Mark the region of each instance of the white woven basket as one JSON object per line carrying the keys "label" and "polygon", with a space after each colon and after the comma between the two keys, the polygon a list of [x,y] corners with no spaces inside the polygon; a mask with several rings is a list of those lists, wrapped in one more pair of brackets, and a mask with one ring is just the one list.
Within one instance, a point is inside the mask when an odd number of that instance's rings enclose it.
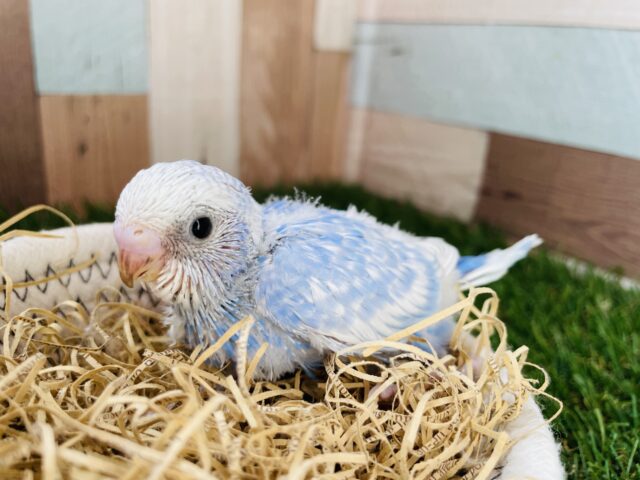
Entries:
{"label": "white woven basket", "polygon": [[[14,238],[3,243],[1,255],[2,266],[6,274],[16,285],[10,299],[10,314],[16,314],[29,307],[51,308],[61,301],[74,300],[85,305],[90,310],[96,302],[97,292],[105,287],[117,288],[133,303],[148,307],[152,306],[152,300],[142,288],[126,289],[121,283],[117,267],[116,246],[113,237],[111,224],[93,224],[52,231],[63,238],[47,239],[27,237]],[[512,439],[527,434],[513,446],[492,478],[556,480],[564,478],[564,470],[560,461],[559,448],[549,427],[539,427],[545,421],[534,399],[529,399],[521,414],[508,424],[506,430]],[[75,266],[77,271],[58,278],[53,278],[45,284],[28,285],[31,281],[45,277],[55,277],[56,273]],[[0,296],[0,307],[4,308],[6,301],[4,291]],[[89,262],[96,257],[96,262],[83,267],[83,263]]]}

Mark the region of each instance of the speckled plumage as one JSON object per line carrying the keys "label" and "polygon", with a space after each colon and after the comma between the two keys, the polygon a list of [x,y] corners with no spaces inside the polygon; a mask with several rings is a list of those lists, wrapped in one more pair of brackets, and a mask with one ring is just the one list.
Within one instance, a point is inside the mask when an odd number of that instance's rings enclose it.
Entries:
{"label": "speckled plumage", "polygon": [[[380,223],[370,216],[353,208],[346,211],[331,210],[311,201],[275,199],[263,205],[256,203],[243,183],[216,168],[189,161],[155,165],[139,173],[124,190],[118,203],[116,216],[119,222],[141,224],[160,233],[165,253],[164,267],[149,286],[165,303],[167,320],[174,338],[192,345],[212,343],[234,323],[250,314],[256,319],[249,338],[250,355],[265,341],[270,345],[256,374],[261,377],[276,378],[300,366],[305,368],[320,362],[325,352],[360,342],[383,338],[424,318],[456,301],[459,285],[475,285],[501,277],[511,265],[539,243],[537,237],[531,236],[507,250],[498,250],[482,256],[460,258],[457,249],[438,238],[420,238]],[[440,351],[447,346],[454,320],[447,320],[422,333]],[[213,232],[209,238],[201,240],[189,236],[189,226],[194,219],[205,214],[213,220]],[[233,345],[228,345],[213,361],[221,362],[233,357]]]}

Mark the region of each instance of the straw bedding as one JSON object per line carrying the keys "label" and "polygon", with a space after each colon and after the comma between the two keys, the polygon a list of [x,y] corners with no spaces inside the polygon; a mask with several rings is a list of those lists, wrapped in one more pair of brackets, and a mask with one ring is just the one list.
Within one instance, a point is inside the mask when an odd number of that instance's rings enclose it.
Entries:
{"label": "straw bedding", "polygon": [[[527,347],[509,350],[505,325],[496,317],[499,302],[495,293],[487,288],[474,290],[451,308],[381,342],[355,346],[325,357],[324,370],[314,379],[299,372],[276,383],[251,380],[267,344],[252,359],[246,356],[246,340],[253,322],[250,317],[233,326],[216,344],[192,351],[168,344],[160,314],[122,301],[121,293],[111,289],[96,291],[97,305],[90,311],[69,299],[50,310],[32,308],[11,317],[8,301],[0,322],[0,478],[116,478],[120,479],[253,478],[490,478],[515,440],[504,429],[532,396],[544,395],[548,382],[528,379]],[[460,316],[449,354],[439,359],[416,346],[401,342],[420,330],[453,314]],[[237,362],[217,370],[205,362],[228,341],[236,342]],[[395,384],[398,393],[391,402],[380,401],[380,392]],[[5,279],[5,298],[10,298],[11,280]]]}

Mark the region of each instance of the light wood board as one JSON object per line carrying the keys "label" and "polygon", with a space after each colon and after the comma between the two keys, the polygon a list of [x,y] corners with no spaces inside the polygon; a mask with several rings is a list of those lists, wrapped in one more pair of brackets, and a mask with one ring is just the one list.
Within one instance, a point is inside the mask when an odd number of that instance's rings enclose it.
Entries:
{"label": "light wood board", "polygon": [[360,24],[354,55],[352,101],[359,107],[420,117],[432,121],[455,124],[640,159],[640,31],[514,26]]}
{"label": "light wood board", "polygon": [[475,0],[358,0],[358,17],[359,21],[378,22],[471,24],[543,25],[585,27],[597,27],[631,29],[640,29],[640,4],[635,0],[493,0],[479,2]]}
{"label": "light wood board", "polygon": [[241,28],[242,20],[242,2],[237,0],[193,0],[186,2],[179,0],[155,0],[149,3],[150,27],[150,116],[153,162],[168,161],[187,158],[217,166],[234,175],[239,175],[239,81]]}
{"label": "light wood board", "polygon": [[481,131],[432,123],[419,119],[373,111],[369,111],[364,126],[364,142],[361,152],[361,179],[364,186],[372,191],[396,198],[411,200],[418,206],[432,212],[469,221],[473,214],[481,181],[489,135]]}
{"label": "light wood board", "polygon": [[314,179],[342,178],[348,121],[347,100],[349,65],[349,54],[315,50],[313,40],[315,7],[313,0],[245,0],[243,22],[241,98],[241,178],[249,184],[271,185],[277,183],[292,183]]}
{"label": "light wood board", "polygon": [[315,56],[315,72],[312,96],[313,100],[310,139],[310,178],[324,180],[342,178],[343,174],[346,151],[348,120],[348,77],[350,57],[347,53],[331,52],[317,52]]}
{"label": "light wood board", "polygon": [[314,45],[317,50],[349,52],[353,44],[353,36],[358,6],[356,0],[315,0]]}
{"label": "light wood board", "polygon": [[82,206],[84,200],[106,204],[114,204],[124,186],[137,171],[149,165],[147,102],[146,96],[119,96],[44,96],[40,98],[45,163],[48,183],[48,198],[51,203],[66,203],[76,206]]}
{"label": "light wood board", "polygon": [[314,53],[312,47],[314,0],[244,0],[243,19],[241,99],[241,178],[251,184],[270,185],[281,181],[292,182],[307,178],[308,170],[310,119],[313,100],[311,96],[314,67]]}

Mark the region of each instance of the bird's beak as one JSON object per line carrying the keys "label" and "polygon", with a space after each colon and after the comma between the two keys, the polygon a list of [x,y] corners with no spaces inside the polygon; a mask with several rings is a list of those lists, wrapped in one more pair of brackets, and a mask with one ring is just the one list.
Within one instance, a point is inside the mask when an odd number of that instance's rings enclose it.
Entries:
{"label": "bird's beak", "polygon": [[118,261],[120,276],[124,284],[131,288],[135,280],[141,277],[151,281],[156,278],[164,263],[164,251],[161,244],[160,236],[154,231],[136,224],[124,225],[117,221],[114,224],[114,233],[119,250]]}

